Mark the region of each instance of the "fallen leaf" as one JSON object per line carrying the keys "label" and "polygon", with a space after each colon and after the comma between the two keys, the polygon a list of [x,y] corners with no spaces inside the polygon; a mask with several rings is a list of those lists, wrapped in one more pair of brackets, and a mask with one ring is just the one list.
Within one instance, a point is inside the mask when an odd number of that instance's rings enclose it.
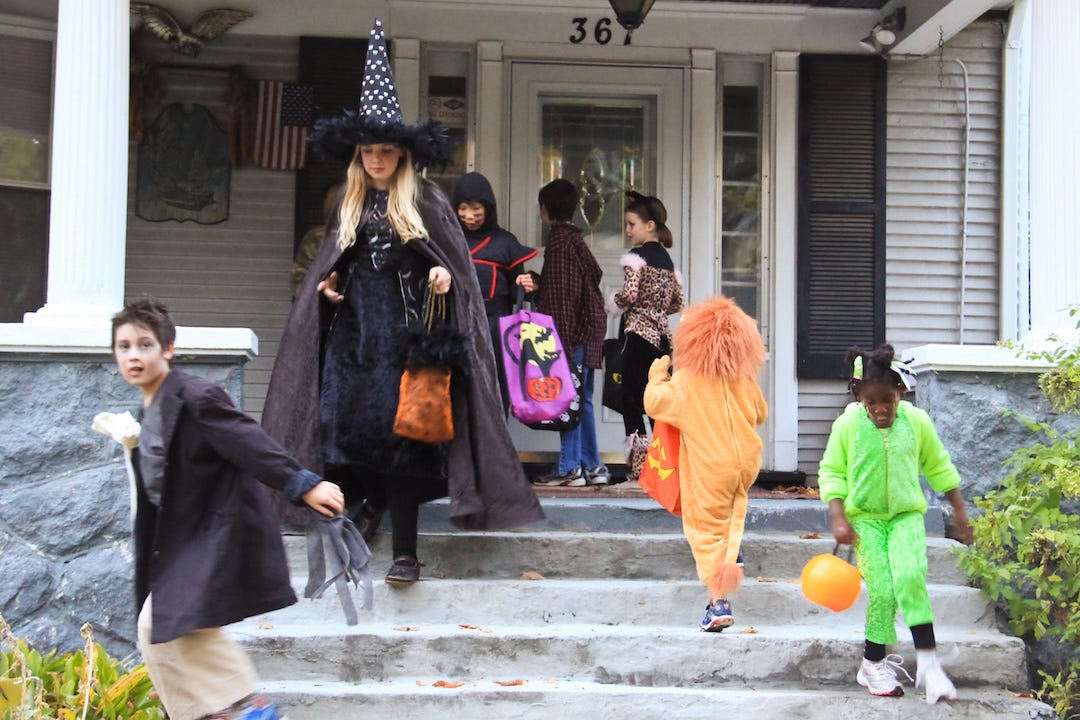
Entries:
{"label": "fallen leaf", "polygon": [[422,687],[427,685],[427,684],[419,680],[416,680],[416,685]]}
{"label": "fallen leaf", "polygon": [[749,627],[739,631],[739,634],[758,634],[759,630],[758,632],[754,627]]}
{"label": "fallen leaf", "polygon": [[398,631],[407,632],[416,631],[420,628],[416,626],[396,626],[391,629]]}
{"label": "fallen leaf", "polygon": [[817,532],[808,532],[800,535],[800,539],[820,539],[821,535]]}
{"label": "fallen leaf", "polygon": [[541,574],[535,571],[525,571],[520,577],[519,580],[545,580],[546,578]]}
{"label": "fallen leaf", "polygon": [[264,623],[259,624],[259,628],[264,630],[268,630],[273,628],[274,626],[273,624],[268,622],[264,622]]}
{"label": "fallen leaf", "polygon": [[471,624],[459,623],[459,627],[465,629],[480,629],[479,626],[473,625]]}
{"label": "fallen leaf", "polygon": [[432,684],[432,687],[447,688],[456,688],[460,687],[466,683],[463,682],[453,681],[439,680]]}
{"label": "fallen leaf", "polygon": [[514,679],[516,680],[499,681],[495,681],[495,683],[501,686],[505,687],[516,686],[520,686],[524,684],[524,680],[520,679]]}
{"label": "fallen leaf", "polygon": [[756,578],[758,582],[765,583],[773,583],[778,582],[774,579],[766,578],[762,576],[759,576]]}

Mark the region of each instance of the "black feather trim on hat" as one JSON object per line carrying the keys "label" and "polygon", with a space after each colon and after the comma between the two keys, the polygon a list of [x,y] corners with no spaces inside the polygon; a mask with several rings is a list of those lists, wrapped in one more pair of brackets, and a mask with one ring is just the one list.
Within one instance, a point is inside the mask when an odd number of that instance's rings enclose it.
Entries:
{"label": "black feather trim on hat", "polygon": [[356,110],[345,109],[341,116],[316,120],[308,139],[309,143],[317,153],[324,157],[351,161],[357,145],[384,143],[394,143],[403,146],[412,153],[414,163],[418,168],[433,167],[445,167],[451,160],[449,135],[445,127],[434,120],[411,126],[393,122],[381,122]]}

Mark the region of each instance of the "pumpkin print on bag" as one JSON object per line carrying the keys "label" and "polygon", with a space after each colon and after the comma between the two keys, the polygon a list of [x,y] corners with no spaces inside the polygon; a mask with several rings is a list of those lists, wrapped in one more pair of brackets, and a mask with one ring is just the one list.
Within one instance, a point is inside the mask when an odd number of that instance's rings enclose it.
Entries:
{"label": "pumpkin print on bag", "polygon": [[562,387],[562,381],[557,377],[547,376],[549,377],[535,378],[529,379],[526,387],[528,396],[540,402],[553,401],[557,399]]}

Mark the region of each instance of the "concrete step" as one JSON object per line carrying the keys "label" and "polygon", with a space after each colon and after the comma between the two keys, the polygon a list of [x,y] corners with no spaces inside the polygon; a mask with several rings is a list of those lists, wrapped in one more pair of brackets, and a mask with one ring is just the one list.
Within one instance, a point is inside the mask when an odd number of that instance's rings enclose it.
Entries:
{"label": "concrete step", "polygon": [[930,720],[1050,720],[1056,716],[1047,705],[997,689],[962,690],[958,701],[926,705],[921,692],[911,687],[902,698],[874,698],[850,681],[842,688],[815,690],[782,687],[662,688],[553,681],[528,681],[516,687],[502,687],[491,681],[469,682],[458,688],[441,688],[430,685],[439,678],[433,676],[423,679],[374,684],[286,682],[266,684],[264,689],[272,694],[287,711],[290,720],[328,720],[376,717],[403,720],[428,720],[438,717],[478,720],[548,720],[586,716],[600,720],[710,720],[727,717],[761,720],[896,720],[903,717]]}
{"label": "concrete step", "polygon": [[[395,589],[376,579],[373,610],[362,612],[362,621],[413,624],[424,622],[554,626],[565,623],[691,627],[701,620],[708,597],[702,585],[695,580],[584,580],[578,579],[524,580],[483,580],[429,579],[404,589]],[[730,598],[738,627],[825,624],[862,628],[865,614],[866,593],[848,610],[836,614],[806,600],[797,581],[761,581],[751,578]],[[938,626],[945,625],[992,629],[995,625],[992,603],[973,587],[930,584],[930,595]],[[344,615],[336,592],[328,592],[318,600],[301,599],[297,604],[255,620],[292,625],[319,624],[337,626],[344,622]],[[299,597],[303,593],[303,578],[293,579]]]}
{"label": "concrete step", "polygon": [[[693,579],[697,575],[689,547],[680,529],[664,533],[627,533],[555,531],[470,533],[464,532],[423,533],[419,539],[418,552],[424,565],[422,572],[425,577],[444,578],[515,578],[530,570],[550,578]],[[747,578],[798,579],[806,562],[813,556],[833,551],[834,542],[826,532],[820,539],[802,539],[797,532],[750,532],[745,535],[742,546]],[[955,562],[961,544],[944,538],[928,538],[929,581],[934,583],[967,585],[968,578]],[[302,536],[286,536],[285,540],[293,575],[307,574],[306,541]],[[376,557],[374,566],[381,575],[391,562],[389,534],[381,533],[370,543]]]}
{"label": "concrete step", "polygon": [[[545,521],[527,526],[522,531],[559,530],[583,532],[677,532],[681,530],[681,518],[672,515],[649,497],[628,498],[610,494],[597,497],[565,498],[541,498],[541,504],[546,515]],[[817,499],[754,499],[749,500],[746,522],[747,531],[829,532],[829,524],[826,505]],[[448,519],[448,500],[443,499],[421,505],[419,521],[421,532],[447,532],[455,529]],[[934,498],[926,514],[927,535],[941,537],[945,533],[941,504]]]}
{"label": "concrete step", "polygon": [[[368,624],[330,631],[324,626],[231,627],[230,633],[250,650],[262,680],[348,681],[353,682],[412,680],[436,676],[449,680],[477,682],[513,679],[574,681],[631,686],[722,687],[738,682],[761,688],[778,682],[814,689],[822,684],[853,684],[863,650],[863,637],[854,627],[818,625],[729,628],[722,633],[702,633],[695,627],[560,625],[551,627],[436,624],[397,626]],[[944,628],[937,633],[943,657],[955,649],[958,658],[946,667],[957,686],[1022,687],[1026,682],[1023,642],[993,631]],[[905,657],[905,666],[914,677],[915,655],[909,638],[892,648]]]}

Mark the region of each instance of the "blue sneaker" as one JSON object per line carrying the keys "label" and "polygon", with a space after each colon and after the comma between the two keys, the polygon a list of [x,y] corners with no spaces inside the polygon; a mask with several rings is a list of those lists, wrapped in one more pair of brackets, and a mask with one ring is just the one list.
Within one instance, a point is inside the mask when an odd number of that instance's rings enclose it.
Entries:
{"label": "blue sneaker", "polygon": [[256,694],[247,697],[239,701],[226,710],[205,716],[205,720],[286,720],[284,716],[280,714],[275,704],[267,695]]}
{"label": "blue sneaker", "polygon": [[728,600],[720,599],[713,603],[707,605],[705,617],[701,622],[700,629],[705,632],[720,632],[724,629],[734,624],[734,619],[732,614],[730,602]]}

